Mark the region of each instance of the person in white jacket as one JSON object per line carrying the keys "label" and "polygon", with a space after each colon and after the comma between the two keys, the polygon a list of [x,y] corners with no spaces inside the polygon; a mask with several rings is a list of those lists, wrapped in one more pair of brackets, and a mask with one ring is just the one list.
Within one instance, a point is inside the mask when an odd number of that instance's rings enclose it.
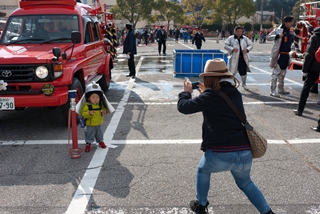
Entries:
{"label": "person in white jacket", "polygon": [[251,72],[249,68],[249,58],[248,54],[250,50],[251,51],[253,47],[252,42],[249,38],[243,35],[243,30],[241,26],[236,26],[234,29],[234,33],[235,35],[230,36],[226,39],[224,48],[229,52],[229,59],[228,63],[229,71],[234,75],[239,72],[239,74],[241,77],[242,82],[242,86],[245,90],[249,90],[248,89],[246,85],[247,72]]}

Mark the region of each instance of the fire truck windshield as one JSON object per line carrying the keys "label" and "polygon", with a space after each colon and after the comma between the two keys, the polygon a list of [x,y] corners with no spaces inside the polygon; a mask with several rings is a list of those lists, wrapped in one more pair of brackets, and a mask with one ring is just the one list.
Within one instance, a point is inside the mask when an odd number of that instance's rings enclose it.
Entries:
{"label": "fire truck windshield", "polygon": [[[79,21],[78,16],[74,15],[61,15],[58,14],[54,15],[45,15],[13,16],[8,19],[6,27],[3,32],[1,37],[0,44],[12,44],[19,43],[17,44],[30,43],[43,43],[48,42],[52,43],[57,42],[71,42],[71,35],[72,31],[79,31]],[[70,40],[67,39],[70,38]]]}

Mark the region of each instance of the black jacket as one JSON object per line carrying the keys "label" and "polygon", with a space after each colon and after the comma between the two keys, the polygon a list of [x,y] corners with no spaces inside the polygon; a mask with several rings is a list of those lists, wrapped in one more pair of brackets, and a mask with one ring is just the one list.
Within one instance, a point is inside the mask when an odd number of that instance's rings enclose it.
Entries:
{"label": "black jacket", "polygon": [[125,40],[123,49],[123,53],[126,54],[129,52],[131,52],[131,54],[137,54],[136,42],[133,30],[134,29],[130,29],[127,34]]}
{"label": "black jacket", "polygon": [[302,69],[303,73],[316,72],[320,72],[320,64],[315,58],[315,53],[318,49],[320,45],[320,28],[316,28],[314,31],[314,35],[311,36],[308,42],[307,48],[305,53],[305,59],[304,64]]}
{"label": "black jacket", "polygon": [[205,39],[202,33],[201,32],[199,33],[197,32],[194,36],[192,40],[192,44],[194,44],[195,42],[196,46],[200,46],[202,45],[202,41],[206,42],[205,41]]}
{"label": "black jacket", "polygon": [[[216,146],[228,146],[230,147],[235,146],[248,145],[249,141],[246,132],[239,119],[220,95],[215,91],[210,88],[208,88],[200,95],[192,99],[190,92],[182,92],[179,94],[178,107],[178,111],[184,114],[190,114],[202,111],[204,120],[202,126],[202,140],[201,149],[203,150],[209,147]],[[220,82],[221,89],[233,102],[238,109],[245,115],[244,110],[241,93],[233,86],[228,82]]]}

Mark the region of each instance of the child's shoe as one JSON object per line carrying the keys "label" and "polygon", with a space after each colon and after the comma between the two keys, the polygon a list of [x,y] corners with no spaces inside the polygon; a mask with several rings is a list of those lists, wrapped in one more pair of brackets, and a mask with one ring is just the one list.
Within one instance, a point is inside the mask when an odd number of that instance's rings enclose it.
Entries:
{"label": "child's shoe", "polygon": [[100,142],[99,145],[101,148],[106,148],[107,147],[105,143],[104,142]]}
{"label": "child's shoe", "polygon": [[91,144],[89,143],[87,143],[85,148],[85,152],[90,152],[91,148]]}

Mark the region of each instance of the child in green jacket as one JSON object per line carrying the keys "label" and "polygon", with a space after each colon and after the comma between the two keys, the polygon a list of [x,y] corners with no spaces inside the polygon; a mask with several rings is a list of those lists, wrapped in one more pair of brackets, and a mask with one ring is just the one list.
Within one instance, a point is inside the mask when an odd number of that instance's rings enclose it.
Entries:
{"label": "child in green jacket", "polygon": [[104,121],[104,115],[114,112],[114,108],[111,106],[100,87],[98,83],[94,83],[87,86],[85,93],[82,98],[77,105],[77,112],[84,118],[85,122],[85,126],[84,130],[85,134],[85,141],[86,143],[85,152],[90,152],[91,148],[91,144],[95,139],[101,148],[107,148],[107,147],[103,140],[104,134],[101,129],[101,125]]}

